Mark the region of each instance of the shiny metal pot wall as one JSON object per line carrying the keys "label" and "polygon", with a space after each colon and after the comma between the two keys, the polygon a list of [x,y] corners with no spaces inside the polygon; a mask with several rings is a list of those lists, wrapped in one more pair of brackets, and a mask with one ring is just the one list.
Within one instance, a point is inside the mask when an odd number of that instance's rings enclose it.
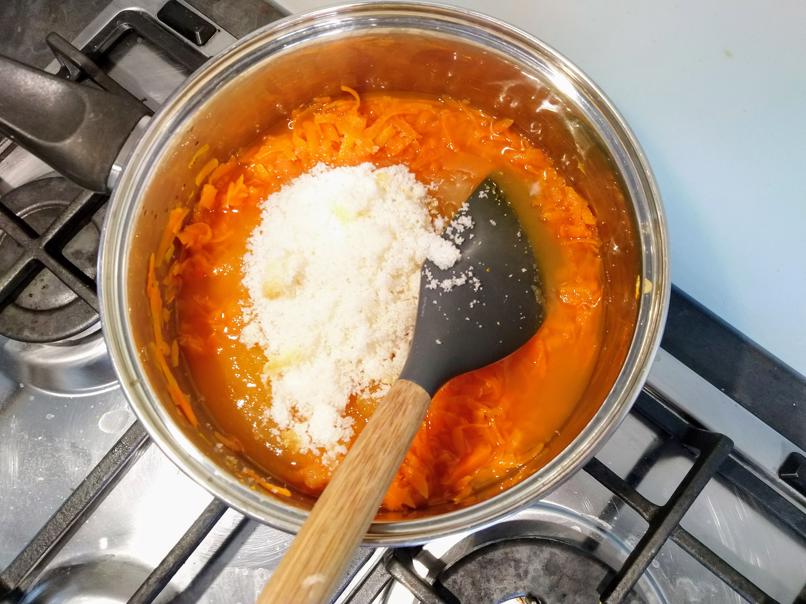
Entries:
{"label": "shiny metal pot wall", "polygon": [[[170,208],[187,203],[197,189],[190,160],[201,144],[210,144],[210,156],[224,158],[312,97],[338,93],[342,83],[360,90],[401,90],[462,98],[500,117],[508,117],[550,155],[569,182],[590,201],[600,224],[607,277],[605,341],[591,382],[566,426],[522,475],[522,480],[501,491],[495,484],[472,505],[430,508],[408,517],[384,516],[370,527],[368,543],[411,543],[486,524],[546,493],[583,464],[619,423],[640,390],[661,334],[669,292],[664,219],[651,173],[632,135],[608,101],[578,69],[536,39],[489,18],[439,6],[375,3],[350,5],[285,19],[249,36],[196,72],[153,118],[130,155],[109,207],[100,267],[103,322],[109,350],[130,403],[157,444],[190,476],[233,507],[274,526],[294,532],[301,524],[312,501],[299,493],[286,501],[250,487],[236,471],[246,463],[218,445],[210,426],[193,429],[174,408],[162,377],[147,349],[152,337],[144,284],[148,257],[156,248]],[[187,391],[193,391],[188,380],[179,375]]]}

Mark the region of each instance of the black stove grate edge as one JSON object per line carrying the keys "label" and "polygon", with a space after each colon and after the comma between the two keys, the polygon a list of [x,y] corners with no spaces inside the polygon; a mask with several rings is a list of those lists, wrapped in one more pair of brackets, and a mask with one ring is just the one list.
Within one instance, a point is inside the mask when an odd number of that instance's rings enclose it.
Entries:
{"label": "black stove grate edge", "polygon": [[[624,479],[595,458],[585,466],[584,470],[649,523],[647,530],[617,573],[600,588],[600,602],[610,604],[622,602],[667,540],[673,541],[717,577],[748,601],[756,603],[776,603],[774,599],[682,527],[680,521],[707,483],[718,475],[734,487],[762,504],[763,509],[802,539],[806,539],[802,531],[804,519],[799,509],[757,475],[745,469],[736,457],[731,440],[723,435],[697,428],[673,410],[669,404],[654,393],[645,388],[632,411],[685,447],[698,453],[693,465],[665,504],[656,505],[644,497]],[[383,589],[391,578],[403,584],[425,604],[455,604],[459,601],[437,580],[430,584],[414,571],[413,561],[422,550],[421,546],[395,550],[389,553],[373,574],[365,580],[367,590],[357,589],[350,602],[369,601]],[[797,603],[805,601],[806,588],[805,584]]]}
{"label": "black stove grate edge", "polygon": [[[806,377],[789,367],[704,307],[678,288],[673,286],[666,326],[662,341],[662,348],[721,390],[771,427],[801,448],[806,450]],[[805,461],[800,471],[806,471]]]}
{"label": "black stove grate edge", "polygon": [[20,599],[33,584],[39,574],[67,541],[72,534],[84,521],[123,475],[125,471],[137,458],[149,441],[147,434],[139,422],[134,422],[117,442],[64,502],[26,546],[0,574],[0,598],[8,598],[14,601]]}
{"label": "black stove grate edge", "polygon": [[152,572],[129,600],[129,604],[147,604],[155,600],[182,566],[220,519],[228,508],[226,504],[214,498],[185,533],[181,539]]}
{"label": "black stove grate edge", "polygon": [[[595,458],[584,469],[616,495],[633,507],[649,524],[648,530],[633,550],[615,578],[605,586],[601,593],[601,601],[605,604],[614,604],[624,599],[673,532],[681,530],[679,523],[701,491],[714,475],[733,448],[733,442],[725,436],[689,427],[681,443],[700,452],[699,456],[665,505],[655,506],[641,496],[624,481]],[[755,587],[750,584],[744,585],[737,581],[737,587],[742,587],[744,592]],[[699,562],[708,566],[706,557]],[[759,590],[755,595],[762,595]],[[639,501],[641,505],[634,507]]]}
{"label": "black stove grate edge", "polygon": [[[672,540],[738,593],[751,602],[774,603],[774,599],[679,525],[680,520],[706,484],[718,474],[737,488],[770,503],[763,508],[802,538],[802,517],[797,508],[755,474],[726,469],[736,463],[730,439],[720,434],[701,430],[691,425],[653,393],[645,389],[632,411],[644,418],[686,447],[700,454],[665,505],[655,505],[598,460],[594,459],[585,466],[584,470],[648,522],[648,529],[622,567],[608,583],[601,587],[601,602],[611,604],[621,602],[667,540]],[[69,538],[73,529],[88,517],[149,440],[139,423],[135,423],[19,555],[0,575],[0,596],[17,602],[23,597],[47,562]],[[154,601],[228,508],[223,502],[213,500],[129,601],[140,604]],[[424,603],[457,604],[458,600],[443,585],[427,583],[414,571],[413,560],[421,551],[420,547],[398,549],[383,558],[381,571],[403,584]],[[366,596],[360,586],[349,601],[359,602],[358,597]],[[208,587],[217,573],[214,569],[204,582]],[[374,586],[384,584],[376,580]]]}

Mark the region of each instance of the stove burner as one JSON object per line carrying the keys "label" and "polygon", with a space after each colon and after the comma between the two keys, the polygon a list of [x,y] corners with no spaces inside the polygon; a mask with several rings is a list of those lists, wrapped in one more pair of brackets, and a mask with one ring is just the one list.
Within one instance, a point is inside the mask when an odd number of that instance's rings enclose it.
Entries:
{"label": "stove burner", "polygon": [[105,196],[88,192],[60,177],[37,180],[23,185],[0,198],[0,334],[14,340],[29,342],[52,342],[62,340],[85,330],[98,321],[95,281],[97,256],[102,218],[97,211],[105,200]]}
{"label": "stove burner", "polygon": [[[386,553],[382,568],[393,580],[382,601],[390,604],[441,601],[451,604],[479,603],[500,604],[570,604],[596,602],[617,573],[615,569],[622,569],[631,551],[625,540],[635,538],[628,523],[617,530],[607,522],[550,501],[541,501],[506,520],[471,534],[434,541],[420,548],[399,548]],[[657,604],[671,600],[668,596],[674,589],[662,572],[647,569],[620,603]]]}
{"label": "stove burner", "polygon": [[32,386],[50,394],[77,396],[95,394],[116,387],[117,380],[100,328],[91,333],[75,336],[66,341],[47,344],[7,341],[0,346],[0,363],[4,376],[15,382]]}
{"label": "stove burner", "polygon": [[[600,585],[613,574],[612,570],[592,554],[576,546],[552,540],[531,538],[505,541],[493,544],[476,551],[451,566],[439,576],[438,580],[461,602],[479,602],[502,603],[506,602],[585,603],[598,601]],[[623,603],[636,604],[645,601],[632,592]]]}
{"label": "stove burner", "polygon": [[[112,555],[97,558],[85,559],[66,566],[61,566],[48,570],[36,585],[23,597],[20,604],[95,604],[107,604],[126,603],[133,592],[149,575],[149,568],[136,561],[116,558]],[[159,600],[165,602],[177,594],[173,588],[167,587]]]}

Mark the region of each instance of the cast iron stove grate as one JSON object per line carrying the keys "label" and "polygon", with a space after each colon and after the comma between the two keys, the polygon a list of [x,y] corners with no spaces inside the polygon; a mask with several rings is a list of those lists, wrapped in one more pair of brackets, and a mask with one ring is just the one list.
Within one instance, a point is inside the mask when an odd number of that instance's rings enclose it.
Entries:
{"label": "cast iron stove grate", "polygon": [[95,265],[100,229],[100,219],[92,220],[106,200],[106,196],[85,191],[61,177],[37,180],[17,188],[0,198],[0,267],[5,269],[0,278],[0,334],[15,340],[30,342],[51,342],[65,339],[86,329],[97,321],[98,304],[95,279]]}
{"label": "cast iron stove grate", "polygon": [[[610,604],[634,602],[633,588],[664,544],[670,540],[678,545],[711,572],[748,601],[769,603],[776,601],[682,527],[679,522],[707,484],[718,475],[744,494],[752,498],[772,516],[779,520],[801,539],[806,539],[806,521],[801,512],[759,477],[747,471],[732,454],[733,444],[727,436],[695,427],[656,394],[645,388],[635,405],[632,412],[663,432],[668,439],[665,443],[676,442],[697,455],[694,463],[665,504],[656,506],[632,487],[657,459],[648,458],[623,479],[595,457],[583,469],[612,493],[615,510],[627,505],[648,522],[648,529],[621,567],[605,574],[594,593],[583,594],[562,584],[537,586],[532,591],[521,588],[520,593],[505,587],[492,602],[514,602],[595,601]],[[428,604],[454,604],[478,601],[479,588],[461,599],[443,583],[442,576],[452,577],[437,565],[427,573],[436,580],[427,581],[413,569],[415,559],[429,567],[428,556],[418,556],[423,548],[416,547],[389,551],[376,574],[389,575],[404,585],[422,602]],[[379,585],[384,581],[369,577],[364,584]],[[588,581],[577,579],[577,587],[588,588]],[[797,601],[805,601],[806,589],[805,585]],[[477,568],[467,572],[479,573],[481,569]],[[586,596],[592,599],[572,599]]]}
{"label": "cast iron stove grate", "polygon": [[[649,527],[622,567],[604,574],[604,582],[597,586],[598,598],[605,603],[633,602],[632,588],[665,542],[672,540],[749,602],[776,602],[770,596],[680,526],[680,520],[708,482],[718,475],[755,501],[801,539],[806,539],[806,523],[801,512],[758,476],[746,471],[733,454],[730,439],[718,433],[702,430],[692,425],[656,394],[644,389],[632,412],[666,433],[669,439],[697,453],[696,461],[664,505],[654,505],[629,484],[636,476],[620,477],[595,458],[584,469],[612,493],[616,507],[627,505],[647,520]],[[72,530],[85,520],[146,443],[147,437],[141,426],[135,423],[18,556],[0,575],[0,598],[4,595],[11,601],[21,601],[47,562],[66,542]],[[371,591],[391,576],[404,585],[422,602],[429,604],[467,603],[440,581],[427,582],[413,568],[421,547],[391,549],[372,573],[352,596],[350,602],[369,602],[374,595]],[[224,503],[214,499],[128,601],[133,604],[154,602],[228,508]],[[220,568],[211,563],[202,569],[191,588],[211,584]],[[552,602],[551,595],[537,592],[510,593],[511,601]],[[655,460],[648,459],[633,471],[638,474],[647,471]]]}

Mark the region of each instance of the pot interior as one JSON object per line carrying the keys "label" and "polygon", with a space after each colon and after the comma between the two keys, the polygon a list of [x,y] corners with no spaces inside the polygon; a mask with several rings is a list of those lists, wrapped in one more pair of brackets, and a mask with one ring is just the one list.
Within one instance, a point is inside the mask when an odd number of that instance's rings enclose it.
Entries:
{"label": "pot interior", "polygon": [[[125,278],[121,286],[126,316],[123,320],[138,356],[131,361],[135,372],[144,378],[143,391],[129,397],[160,445],[187,471],[190,457],[209,471],[208,485],[217,495],[265,521],[289,529],[302,518],[312,499],[299,493],[281,501],[264,492],[251,491],[240,470],[248,463],[223,446],[199,406],[200,427],[192,428],[171,401],[166,383],[148,349],[153,338],[145,283],[149,256],[157,247],[171,208],[192,203],[198,189],[193,158],[200,146],[209,145],[208,157],[226,158],[313,97],[338,94],[343,84],[360,91],[403,91],[460,98],[500,118],[512,118],[517,128],[548,154],[567,182],[589,201],[599,224],[605,273],[605,336],[592,377],[570,420],[541,453],[510,482],[531,481],[536,497],[547,464],[558,457],[599,413],[605,401],[626,408],[632,402],[613,390],[636,334],[640,298],[636,291],[643,268],[639,219],[625,183],[623,159],[614,150],[613,135],[601,109],[604,102],[582,77],[548,50],[521,36],[479,19],[472,25],[455,16],[430,17],[417,11],[390,11],[386,17],[353,15],[349,20],[336,12],[305,21],[301,19],[257,35],[202,69],[155,119],[150,132],[139,146],[126,191],[117,191],[115,202],[127,197],[134,206],[127,211],[136,220],[126,232],[121,265]],[[388,516],[379,520],[408,522],[414,517],[432,517],[452,511],[456,506],[423,509],[404,518]],[[485,500],[501,492],[501,485],[494,485],[458,507]],[[180,367],[176,378],[185,392],[193,392],[193,385]],[[386,531],[379,522],[372,531]],[[189,471],[199,481],[200,472]]]}

